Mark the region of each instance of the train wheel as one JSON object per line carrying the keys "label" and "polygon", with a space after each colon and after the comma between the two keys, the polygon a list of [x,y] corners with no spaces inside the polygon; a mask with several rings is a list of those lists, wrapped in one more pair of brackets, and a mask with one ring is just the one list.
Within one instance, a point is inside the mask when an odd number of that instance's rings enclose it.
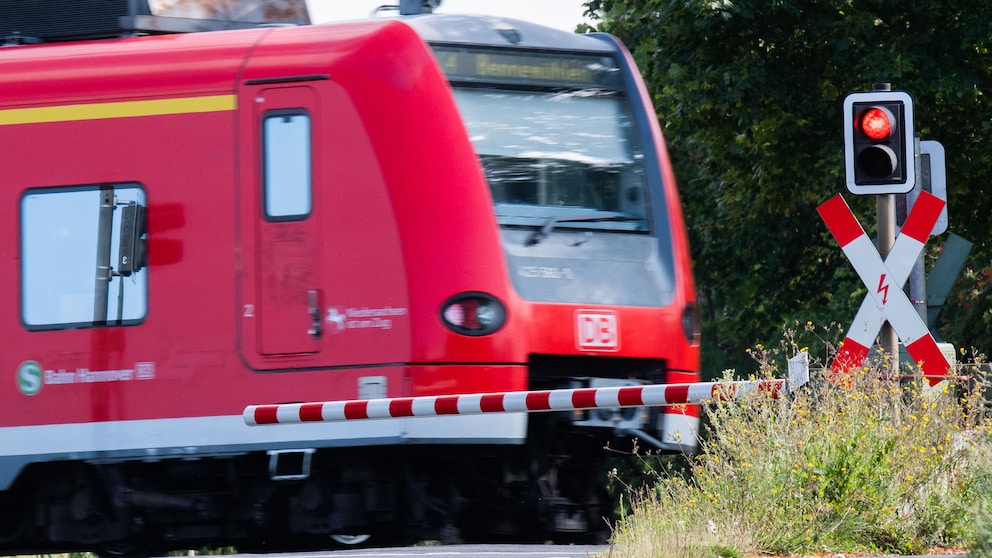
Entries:
{"label": "train wheel", "polygon": [[155,545],[149,540],[137,534],[123,539],[102,542],[94,553],[101,558],[140,558],[158,554],[155,550]]}
{"label": "train wheel", "polygon": [[372,538],[370,534],[331,534],[330,537],[336,543],[347,546],[354,546],[363,544]]}

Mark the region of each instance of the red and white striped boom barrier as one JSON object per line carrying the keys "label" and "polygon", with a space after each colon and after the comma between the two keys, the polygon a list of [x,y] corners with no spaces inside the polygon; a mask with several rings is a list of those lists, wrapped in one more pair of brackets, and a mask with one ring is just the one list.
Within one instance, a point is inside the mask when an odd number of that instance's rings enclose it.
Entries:
{"label": "red and white striped boom barrier", "polygon": [[243,413],[245,423],[250,426],[283,424],[456,415],[475,415],[491,413],[542,412],[606,408],[684,405],[743,397],[749,394],[766,392],[774,397],[793,392],[808,381],[808,354],[801,353],[802,363],[795,358],[790,360],[790,380],[783,379],[629,386],[467,394],[342,401],[256,405],[248,406]]}

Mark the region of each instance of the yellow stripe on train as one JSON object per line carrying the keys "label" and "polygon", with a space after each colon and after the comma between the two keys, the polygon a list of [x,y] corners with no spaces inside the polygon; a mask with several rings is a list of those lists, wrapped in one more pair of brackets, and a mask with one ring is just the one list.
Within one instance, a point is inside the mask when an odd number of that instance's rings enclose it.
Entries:
{"label": "yellow stripe on train", "polygon": [[77,121],[148,116],[229,111],[236,110],[236,95],[212,95],[193,97],[100,103],[63,105],[57,106],[0,110],[0,126],[7,125]]}

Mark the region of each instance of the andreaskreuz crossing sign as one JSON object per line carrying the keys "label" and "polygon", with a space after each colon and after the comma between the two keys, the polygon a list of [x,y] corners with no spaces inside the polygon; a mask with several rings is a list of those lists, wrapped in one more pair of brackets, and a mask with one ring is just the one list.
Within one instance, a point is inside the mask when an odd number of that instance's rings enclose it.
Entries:
{"label": "andreaskreuz crossing sign", "polygon": [[868,292],[831,367],[835,371],[846,371],[863,364],[884,322],[888,321],[904,344],[909,354],[932,384],[950,372],[950,365],[914,306],[902,289],[938,218],[945,205],[944,201],[926,192],[921,193],[884,261],[842,196],[838,194],[818,207],[819,213],[867,288]]}

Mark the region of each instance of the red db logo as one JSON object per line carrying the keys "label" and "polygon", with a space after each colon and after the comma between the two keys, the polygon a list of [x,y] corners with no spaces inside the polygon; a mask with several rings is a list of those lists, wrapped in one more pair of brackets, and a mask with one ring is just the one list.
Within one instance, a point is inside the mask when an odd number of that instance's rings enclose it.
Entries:
{"label": "red db logo", "polygon": [[575,314],[576,318],[576,343],[579,350],[596,351],[618,351],[620,347],[619,316],[615,311],[586,310],[577,310]]}

